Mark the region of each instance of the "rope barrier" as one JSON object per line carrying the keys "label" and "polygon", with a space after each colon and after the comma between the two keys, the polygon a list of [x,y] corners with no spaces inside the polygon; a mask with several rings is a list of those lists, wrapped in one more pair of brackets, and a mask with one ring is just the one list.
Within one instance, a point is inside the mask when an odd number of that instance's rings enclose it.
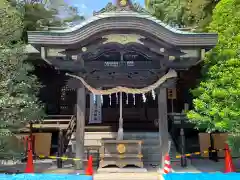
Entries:
{"label": "rope barrier", "polygon": [[60,159],[64,161],[68,160],[79,161],[87,161],[87,159],[85,160],[83,160],[79,158],[72,158],[65,156],[60,156],[62,157],[56,156],[51,156],[37,155],[39,156],[35,156],[40,158],[42,159],[46,158],[44,159]]}
{"label": "rope barrier", "polygon": [[177,75],[176,71],[171,69],[171,70],[159,79],[158,81],[151,85],[147,87],[136,89],[138,88],[129,88],[120,86],[106,90],[99,90],[92,87],[81,77],[67,73],[66,74],[66,75],[80,80],[85,87],[91,92],[96,95],[107,95],[115,93],[122,92],[132,94],[141,94],[146,93],[157,88],[158,87],[167,80],[171,78],[173,78],[177,77]]}
{"label": "rope barrier", "polygon": [[209,150],[211,151],[208,150],[200,152],[186,153],[188,154],[181,155],[177,155],[176,158],[186,157],[190,157],[195,155],[206,154],[210,152],[214,152],[225,151],[225,149],[220,149],[216,150]]}

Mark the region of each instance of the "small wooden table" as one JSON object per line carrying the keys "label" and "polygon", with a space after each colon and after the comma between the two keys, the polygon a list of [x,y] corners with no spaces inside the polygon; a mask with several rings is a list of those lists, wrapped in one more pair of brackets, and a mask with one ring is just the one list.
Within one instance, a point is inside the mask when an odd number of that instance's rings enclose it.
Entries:
{"label": "small wooden table", "polygon": [[122,168],[128,165],[133,165],[138,167],[143,168],[143,164],[142,157],[143,157],[142,152],[142,141],[136,140],[102,140],[102,145],[100,149],[100,162],[99,167],[102,168],[111,165],[115,165],[120,168]]}

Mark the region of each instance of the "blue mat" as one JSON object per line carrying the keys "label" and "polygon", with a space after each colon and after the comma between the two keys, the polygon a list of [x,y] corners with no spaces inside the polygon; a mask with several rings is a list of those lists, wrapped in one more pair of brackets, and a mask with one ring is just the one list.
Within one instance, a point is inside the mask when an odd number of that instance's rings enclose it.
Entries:
{"label": "blue mat", "polygon": [[165,179],[166,180],[240,180],[240,173],[226,173],[228,174],[220,173],[168,173],[170,174],[163,175]]}
{"label": "blue mat", "polygon": [[0,174],[0,180],[32,180],[92,180],[92,178],[91,176],[77,175],[73,175],[55,174],[24,174],[10,175]]}

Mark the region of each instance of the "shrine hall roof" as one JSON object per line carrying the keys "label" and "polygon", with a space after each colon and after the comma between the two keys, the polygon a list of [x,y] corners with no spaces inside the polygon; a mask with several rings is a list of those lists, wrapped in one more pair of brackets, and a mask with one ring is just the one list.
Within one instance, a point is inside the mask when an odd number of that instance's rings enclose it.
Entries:
{"label": "shrine hall roof", "polygon": [[158,24],[163,27],[175,33],[186,34],[197,34],[193,32],[182,31],[172,27],[166,24],[154,17],[150,15],[146,14],[141,14],[136,12],[130,11],[121,11],[119,12],[108,12],[93,16],[92,17],[73,27],[71,27],[67,29],[62,30],[58,30],[50,31],[51,32],[63,33],[67,33],[75,31],[79,29],[88,24],[103,18],[114,17],[116,16],[121,17],[129,16],[130,17],[134,16],[135,17],[147,19],[157,23]]}
{"label": "shrine hall roof", "polygon": [[78,25],[63,30],[41,31],[28,31],[28,39],[30,44],[54,44],[52,45],[74,44],[85,40],[98,33],[107,32],[110,30],[119,30],[120,33],[122,29],[135,31],[142,32],[153,35],[153,36],[163,40],[164,41],[177,46],[203,46],[212,47],[216,45],[217,41],[217,34],[211,33],[198,33],[182,31],[165,24],[163,22],[148,14],[145,14],[132,11],[116,11],[112,12],[107,12],[96,15],[84,21]]}

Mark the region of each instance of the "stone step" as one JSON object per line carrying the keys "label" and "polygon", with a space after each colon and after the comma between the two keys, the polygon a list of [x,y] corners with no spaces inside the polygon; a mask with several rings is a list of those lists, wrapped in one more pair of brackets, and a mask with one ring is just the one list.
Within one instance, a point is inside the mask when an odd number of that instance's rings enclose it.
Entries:
{"label": "stone step", "polygon": [[159,137],[159,133],[157,132],[144,132],[146,133],[141,132],[137,133],[137,132],[130,133],[126,132],[125,134],[124,132],[124,138],[143,139],[149,139],[154,138],[158,139]]}

